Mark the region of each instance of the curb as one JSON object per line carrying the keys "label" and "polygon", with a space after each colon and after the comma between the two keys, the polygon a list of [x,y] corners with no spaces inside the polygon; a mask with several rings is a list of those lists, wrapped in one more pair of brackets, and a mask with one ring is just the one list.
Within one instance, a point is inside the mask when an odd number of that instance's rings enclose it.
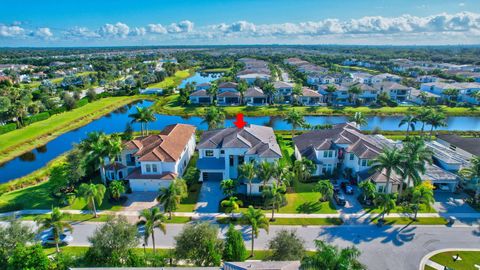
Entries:
{"label": "curb", "polygon": [[440,253],[452,251],[479,251],[480,253],[480,249],[472,248],[444,248],[446,249],[441,249],[433,251],[430,252],[423,257],[421,261],[419,266],[419,270],[424,270],[426,263],[431,257]]}

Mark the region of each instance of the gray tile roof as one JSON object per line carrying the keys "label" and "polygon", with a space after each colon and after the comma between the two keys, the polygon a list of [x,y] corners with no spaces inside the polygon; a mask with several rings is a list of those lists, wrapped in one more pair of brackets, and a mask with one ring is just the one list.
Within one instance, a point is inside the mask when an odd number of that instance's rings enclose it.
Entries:
{"label": "gray tile roof", "polygon": [[257,87],[251,87],[247,89],[244,95],[246,97],[264,97],[266,96],[263,91],[263,90]]}
{"label": "gray tile roof", "polygon": [[281,81],[275,81],[273,84],[274,88],[278,89],[283,88],[293,88],[294,84],[292,83],[285,82]]}
{"label": "gray tile roof", "polygon": [[438,138],[449,143],[454,146],[474,155],[479,156],[480,156],[480,138],[472,138],[462,137],[455,134],[438,134],[437,137]]}
{"label": "gray tile roof", "polygon": [[208,97],[210,96],[206,90],[199,90],[197,91],[196,91],[190,94],[190,96]]}
{"label": "gray tile roof", "polygon": [[202,134],[200,141],[197,145],[197,149],[211,149],[234,148],[247,148],[246,154],[251,155],[257,155],[264,158],[278,158],[282,157],[282,153],[278,144],[272,128],[263,126],[253,125],[253,124],[240,129],[236,128],[236,127],[207,131]]}

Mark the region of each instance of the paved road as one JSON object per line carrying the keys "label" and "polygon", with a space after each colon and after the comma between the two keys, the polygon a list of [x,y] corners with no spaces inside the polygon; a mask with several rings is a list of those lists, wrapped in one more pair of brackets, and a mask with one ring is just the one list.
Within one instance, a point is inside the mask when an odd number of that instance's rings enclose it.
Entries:
{"label": "paved road", "polygon": [[[269,235],[261,231],[259,238],[255,240],[255,249],[266,249],[268,240],[278,231],[283,228],[293,229],[297,230],[299,235],[304,239],[307,249],[315,249],[313,239],[321,239],[343,247],[354,245],[362,251],[361,260],[372,270],[403,270],[417,269],[423,256],[432,251],[444,248],[480,248],[480,232],[477,226],[460,226],[456,227],[434,226],[411,226],[407,227],[393,226],[378,227],[369,225],[351,226],[312,227],[290,226],[271,226]],[[89,246],[88,238],[101,223],[80,223],[74,225],[74,241],[71,245],[80,246]],[[171,248],[174,244],[174,238],[183,228],[183,224],[168,224],[166,236],[158,231],[156,232],[157,246],[164,248]],[[247,247],[250,246],[249,228],[242,226],[237,227],[243,232]],[[222,237],[228,228],[222,226],[220,236]]]}

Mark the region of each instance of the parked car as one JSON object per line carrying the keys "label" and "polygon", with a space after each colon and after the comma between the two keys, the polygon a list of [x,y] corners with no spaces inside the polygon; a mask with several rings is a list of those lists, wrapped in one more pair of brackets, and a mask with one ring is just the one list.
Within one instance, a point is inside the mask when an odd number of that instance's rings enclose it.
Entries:
{"label": "parked car", "polygon": [[345,206],[346,202],[345,198],[342,194],[338,193],[335,193],[334,195],[334,199],[337,204],[337,205],[341,206]]}
{"label": "parked car", "polygon": [[353,194],[354,190],[353,192],[353,187],[346,182],[342,182],[341,185],[342,190],[346,193],[344,194]]}
{"label": "parked car", "polygon": [[340,185],[337,183],[333,183],[333,189],[335,194],[336,194],[340,192]]}
{"label": "parked car", "polygon": [[439,190],[444,191],[450,191],[450,189],[448,185],[446,184],[441,184],[438,186]]}
{"label": "parked car", "polygon": [[[53,233],[50,231],[41,236],[41,242],[43,246],[51,246],[55,245],[55,241]],[[60,235],[60,239],[59,244],[62,245],[66,245],[70,244],[73,240],[73,235],[72,237],[71,233],[67,231]]]}

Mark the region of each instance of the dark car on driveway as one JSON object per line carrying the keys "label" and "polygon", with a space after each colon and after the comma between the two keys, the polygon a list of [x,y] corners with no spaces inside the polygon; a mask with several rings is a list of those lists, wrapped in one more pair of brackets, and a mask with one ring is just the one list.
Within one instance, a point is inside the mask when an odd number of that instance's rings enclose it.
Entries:
{"label": "dark car on driveway", "polygon": [[354,193],[353,188],[353,187],[346,182],[342,182],[341,184],[341,188],[344,192],[344,193],[349,195]]}
{"label": "dark car on driveway", "polygon": [[337,204],[337,205],[341,206],[345,206],[346,202],[345,198],[342,194],[338,193],[335,193],[334,195],[334,199]]}

